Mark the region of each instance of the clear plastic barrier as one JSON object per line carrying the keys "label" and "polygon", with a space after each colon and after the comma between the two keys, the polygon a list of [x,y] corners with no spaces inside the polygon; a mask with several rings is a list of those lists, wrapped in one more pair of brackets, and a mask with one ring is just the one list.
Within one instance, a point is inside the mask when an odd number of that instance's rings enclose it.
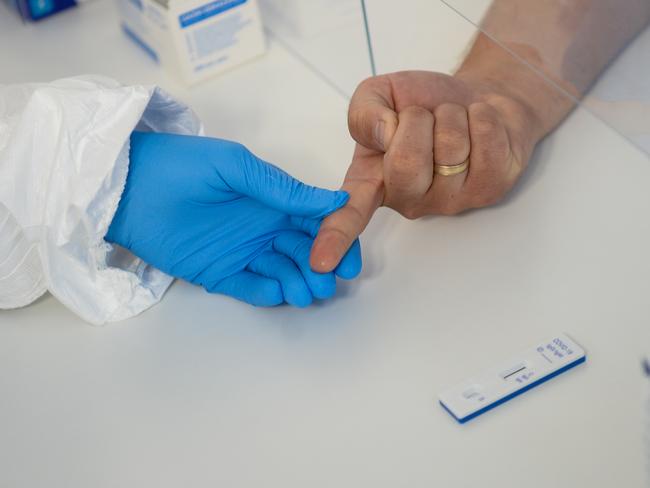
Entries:
{"label": "clear plastic barrier", "polygon": [[[542,2],[534,0],[439,0],[444,4],[485,34],[557,89],[581,104],[650,155],[650,2],[646,0],[594,0],[587,2],[567,2],[563,0],[550,0]],[[430,42],[431,36],[424,35],[418,42]],[[426,0],[413,0],[413,4],[427,4]],[[387,3],[382,0],[366,0],[370,3]],[[372,38],[382,37],[380,33]]]}
{"label": "clear plastic barrier", "polygon": [[585,2],[522,0],[401,0],[398,5],[390,0],[259,0],[269,34],[348,98],[361,80],[375,73],[417,69],[453,73],[462,62],[478,34],[482,33],[547,86],[557,91],[558,96],[582,105],[638,147],[650,155],[650,6],[649,0],[592,0]]}
{"label": "clear plastic barrier", "polygon": [[[458,66],[477,31],[475,27],[439,0],[401,0],[397,9],[395,2],[388,0],[365,0],[370,35],[377,71],[381,73],[417,69],[451,73]],[[444,43],[444,49],[439,48]]]}
{"label": "clear plastic barrier", "polygon": [[359,82],[372,74],[372,70],[364,21],[363,5],[360,0],[259,0],[265,24],[270,35],[283,45],[345,96],[350,97]]}

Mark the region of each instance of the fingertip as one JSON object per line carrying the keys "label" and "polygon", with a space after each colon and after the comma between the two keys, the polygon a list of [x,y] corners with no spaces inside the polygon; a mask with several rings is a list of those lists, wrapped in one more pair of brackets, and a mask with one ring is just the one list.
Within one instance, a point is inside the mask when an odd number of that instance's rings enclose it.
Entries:
{"label": "fingertip", "polygon": [[313,303],[313,299],[312,294],[304,283],[301,287],[287,287],[284,292],[284,298],[287,303],[292,306],[299,308],[305,308]]}
{"label": "fingertip", "polygon": [[359,276],[361,272],[363,263],[362,262],[362,257],[359,239],[357,239],[345,255],[338,266],[336,267],[335,272],[336,276],[346,280],[352,280]]}
{"label": "fingertip", "polygon": [[314,297],[320,300],[324,300],[332,298],[336,292],[336,280],[334,275],[331,271],[330,273],[319,273],[319,278],[316,285],[312,287],[312,290]]}
{"label": "fingertip", "polygon": [[313,271],[317,273],[328,273],[333,271],[340,262],[341,258],[328,242],[327,236],[318,236],[313,244],[310,256],[310,266]]}
{"label": "fingertip", "polygon": [[251,304],[260,307],[273,307],[281,305],[285,302],[280,283],[274,280],[265,280],[264,282],[257,286],[251,296]]}

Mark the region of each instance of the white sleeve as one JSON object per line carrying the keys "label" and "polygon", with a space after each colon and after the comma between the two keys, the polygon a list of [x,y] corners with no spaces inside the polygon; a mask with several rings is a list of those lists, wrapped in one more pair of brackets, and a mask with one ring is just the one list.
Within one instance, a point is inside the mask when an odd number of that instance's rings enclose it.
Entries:
{"label": "white sleeve", "polygon": [[22,307],[32,302],[48,290],[64,304],[87,321],[96,324],[119,320],[136,315],[159,301],[173,279],[124,250],[110,245],[103,240],[115,212],[125,184],[129,161],[129,138],[133,129],[193,135],[202,133],[201,125],[192,111],[155,87],[135,86],[125,87],[112,80],[98,77],[81,77],[61,80],[46,84],[0,86],[0,308]]}

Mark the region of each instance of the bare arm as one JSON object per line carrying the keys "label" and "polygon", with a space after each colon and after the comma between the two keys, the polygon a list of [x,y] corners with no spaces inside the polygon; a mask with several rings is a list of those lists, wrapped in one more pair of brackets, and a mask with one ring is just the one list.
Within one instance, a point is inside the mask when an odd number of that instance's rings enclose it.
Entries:
{"label": "bare arm", "polygon": [[[483,22],[482,29],[486,34],[479,35],[457,74],[460,78],[489,80],[529,104],[540,120],[544,134],[557,125],[572,107],[571,99],[557,95],[557,87],[576,98],[581,98],[608,63],[643,29],[650,23],[650,0],[495,0]],[[504,51],[495,41],[508,50]]]}
{"label": "bare arm", "polygon": [[[484,34],[479,35],[455,76],[419,71],[393,73],[368,79],[359,86],[351,102],[349,113],[349,131],[358,144],[343,186],[350,194],[349,203],[324,221],[312,249],[311,262],[314,271],[325,272],[333,270],[355,238],[362,232],[379,206],[389,206],[410,219],[435,214],[453,215],[472,208],[489,206],[501,200],[518,180],[538,142],[561,122],[611,59],[641,30],[650,22],[650,0],[494,0],[483,23],[484,30],[506,50]],[[440,165],[465,168],[452,176],[436,175],[435,167]]]}

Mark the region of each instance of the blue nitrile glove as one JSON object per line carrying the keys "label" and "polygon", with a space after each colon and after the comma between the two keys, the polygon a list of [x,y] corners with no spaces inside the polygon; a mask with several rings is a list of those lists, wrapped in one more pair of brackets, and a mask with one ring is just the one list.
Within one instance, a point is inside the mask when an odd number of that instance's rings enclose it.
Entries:
{"label": "blue nitrile glove", "polygon": [[325,299],[334,296],[336,284],[335,275],[351,280],[361,272],[361,255],[358,241],[333,273],[319,274],[310,270],[309,257],[311,247],[322,218],[345,205],[349,196],[343,191],[330,191],[305,185],[276,167],[257,158],[240,144],[211,138],[135,132],[131,136],[130,163],[127,183],[115,215],[105,239],[128,249],[146,262],[168,274],[203,286],[207,291],[226,294],[255,305],[272,306],[285,302],[300,307],[308,306],[314,298]]}

